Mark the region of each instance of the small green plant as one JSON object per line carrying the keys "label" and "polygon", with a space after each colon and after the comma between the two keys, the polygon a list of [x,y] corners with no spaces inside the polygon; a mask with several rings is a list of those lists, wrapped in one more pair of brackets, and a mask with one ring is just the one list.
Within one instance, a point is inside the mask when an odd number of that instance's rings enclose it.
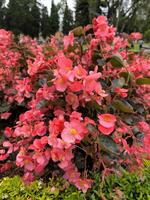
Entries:
{"label": "small green plant", "polygon": [[150,29],[146,30],[144,34],[144,39],[147,41],[145,42],[150,42]]}
{"label": "small green plant", "polygon": [[123,172],[122,176],[117,176],[113,174],[109,175],[103,182],[101,175],[99,173],[95,173],[91,174],[92,178],[95,180],[92,188],[85,194],[78,190],[73,186],[69,183],[61,178],[55,179],[51,178],[48,184],[44,184],[42,180],[35,181],[29,185],[24,184],[19,176],[16,176],[12,178],[4,177],[0,182],[0,200],[59,200],[116,200],[150,200],[150,165],[149,161],[145,161],[146,167],[140,173],[131,173],[124,171]]}

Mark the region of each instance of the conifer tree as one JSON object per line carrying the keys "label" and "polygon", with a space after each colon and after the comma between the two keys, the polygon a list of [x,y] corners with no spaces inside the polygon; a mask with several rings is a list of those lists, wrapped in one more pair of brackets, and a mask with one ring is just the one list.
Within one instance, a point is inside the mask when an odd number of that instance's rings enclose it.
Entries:
{"label": "conifer tree", "polygon": [[33,37],[37,37],[39,36],[40,26],[40,19],[41,21],[40,13],[40,9],[36,0],[34,0],[31,5],[30,16],[30,18],[28,22],[30,26],[29,30],[29,32],[30,30],[29,35]]}
{"label": "conifer tree", "polygon": [[12,31],[16,34],[18,34],[22,33],[26,35],[30,35],[30,36],[34,37],[38,36],[39,32],[40,24],[40,9],[36,0],[9,0],[6,16],[6,23],[7,29]]}
{"label": "conifer tree", "polygon": [[41,11],[41,32],[43,37],[45,38],[50,35],[50,30],[51,32],[50,27],[50,16],[49,18],[47,7],[43,6],[42,10]]}
{"label": "conifer tree", "polygon": [[53,36],[59,29],[59,18],[58,9],[56,5],[55,5],[53,0],[52,1],[51,8],[50,21],[49,19],[50,23],[50,32]]}
{"label": "conifer tree", "polygon": [[63,17],[63,22],[62,26],[63,32],[64,34],[68,34],[68,32],[72,29],[73,25],[73,19],[72,12],[69,8],[67,4],[66,2],[66,4]]}
{"label": "conifer tree", "polygon": [[0,0],[0,28],[5,28],[5,9],[6,9],[4,5],[5,4],[5,0]]}
{"label": "conifer tree", "polygon": [[88,0],[76,0],[76,4],[75,17],[75,22],[76,26],[84,26],[90,23],[89,10],[89,4]]}

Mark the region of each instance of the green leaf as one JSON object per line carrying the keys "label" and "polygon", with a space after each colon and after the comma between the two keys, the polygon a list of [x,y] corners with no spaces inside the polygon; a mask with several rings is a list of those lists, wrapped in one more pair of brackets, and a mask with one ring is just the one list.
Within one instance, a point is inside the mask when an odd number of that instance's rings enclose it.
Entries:
{"label": "green leaf", "polygon": [[139,85],[146,85],[144,84],[149,85],[150,85],[150,78],[138,78],[137,80],[136,78],[136,83]]}
{"label": "green leaf", "polygon": [[134,113],[133,107],[127,102],[125,101],[118,100],[114,100],[112,104],[116,109],[125,113]]}
{"label": "green leaf", "polygon": [[98,62],[96,61],[99,60],[101,58],[101,54],[98,52],[94,52],[92,55],[92,59],[94,62]]}
{"label": "green leaf", "polygon": [[116,54],[112,56],[110,60],[111,65],[112,63],[113,68],[121,68],[125,66],[124,60],[123,59],[120,54]]}
{"label": "green leaf", "polygon": [[9,111],[11,106],[5,102],[2,102],[0,106],[0,113],[7,112]]}
{"label": "green leaf", "polygon": [[119,148],[118,146],[110,136],[107,136],[100,133],[93,125],[89,124],[87,127],[90,133],[92,134],[93,132],[97,132],[98,136],[99,135],[98,139],[98,143],[100,144],[101,149],[105,152],[113,154],[115,156],[119,156],[120,154]]}
{"label": "green leaf", "polygon": [[113,89],[114,88],[119,88],[117,87],[122,88],[123,87],[125,83],[125,79],[122,77],[118,79],[114,79],[112,82]]}
{"label": "green leaf", "polygon": [[99,137],[99,143],[103,151],[108,152],[106,153],[110,153],[116,156],[119,156],[120,154],[118,145],[116,144],[110,136],[108,136],[100,134]]}
{"label": "green leaf", "polygon": [[128,80],[131,82],[134,77],[133,73],[129,72],[123,72],[119,73],[119,76],[122,77],[127,81]]}
{"label": "green leaf", "polygon": [[78,26],[80,27],[77,27],[71,31],[73,32],[75,36],[82,36],[84,33],[85,32],[83,27],[82,26]]}

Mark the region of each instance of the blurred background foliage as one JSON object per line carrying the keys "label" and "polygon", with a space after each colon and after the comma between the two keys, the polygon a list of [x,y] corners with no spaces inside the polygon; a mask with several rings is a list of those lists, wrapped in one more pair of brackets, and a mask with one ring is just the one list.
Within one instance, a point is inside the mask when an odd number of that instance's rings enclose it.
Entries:
{"label": "blurred background foliage", "polygon": [[5,0],[0,0],[0,28],[4,28],[12,31],[16,34],[23,34],[28,35],[32,37],[37,37],[42,36],[45,38],[58,31],[62,31],[65,35],[73,28],[77,26],[84,26],[91,23],[93,17],[100,15],[105,15],[108,19],[110,24],[112,24],[116,27],[118,32],[124,32],[128,33],[140,31],[139,32],[145,33],[147,39],[147,30],[150,29],[150,7],[149,0],[75,0],[75,7],[73,12],[67,4],[67,0],[62,0],[56,6],[54,0],[50,1],[49,9],[51,7],[50,13],[48,12],[48,8],[41,3],[43,1],[33,0],[9,0],[8,2]]}

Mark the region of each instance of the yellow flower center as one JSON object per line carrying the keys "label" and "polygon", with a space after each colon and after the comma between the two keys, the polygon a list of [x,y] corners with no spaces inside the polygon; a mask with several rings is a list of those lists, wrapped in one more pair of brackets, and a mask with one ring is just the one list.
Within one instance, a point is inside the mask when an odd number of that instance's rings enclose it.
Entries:
{"label": "yellow flower center", "polygon": [[70,132],[72,135],[76,135],[77,134],[77,130],[74,128],[73,127],[70,131]]}
{"label": "yellow flower center", "polygon": [[104,119],[106,122],[110,122],[111,121],[109,116],[105,116]]}
{"label": "yellow flower center", "polygon": [[62,86],[65,82],[63,78],[60,78],[59,81],[59,82]]}
{"label": "yellow flower center", "polygon": [[82,75],[81,70],[78,69],[77,71],[77,75],[80,76]]}

